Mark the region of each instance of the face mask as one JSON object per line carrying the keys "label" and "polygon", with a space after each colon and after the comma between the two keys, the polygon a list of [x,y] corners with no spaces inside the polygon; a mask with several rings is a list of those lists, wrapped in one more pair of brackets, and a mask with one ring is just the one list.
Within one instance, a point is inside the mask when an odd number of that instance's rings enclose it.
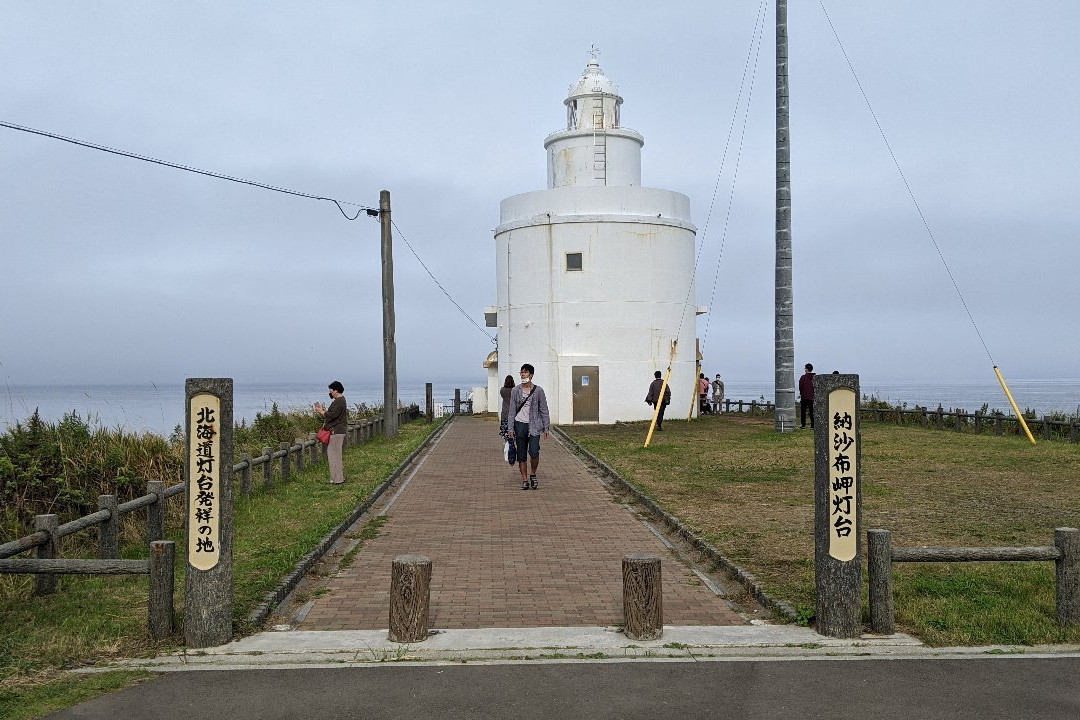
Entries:
{"label": "face mask", "polygon": [[329,394],[328,392],[328,398],[329,396],[332,400],[333,398],[333,394],[331,391]]}
{"label": "face mask", "polygon": [[531,380],[531,376],[527,375],[525,375],[521,377],[521,381],[524,385],[524,383],[529,383]]}

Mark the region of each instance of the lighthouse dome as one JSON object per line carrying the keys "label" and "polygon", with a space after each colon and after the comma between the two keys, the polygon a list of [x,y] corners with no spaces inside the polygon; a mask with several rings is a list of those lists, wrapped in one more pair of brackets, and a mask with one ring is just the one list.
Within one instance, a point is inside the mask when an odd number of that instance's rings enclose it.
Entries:
{"label": "lighthouse dome", "polygon": [[614,82],[604,74],[595,57],[590,59],[580,79],[569,87],[567,102],[582,96],[601,94],[618,96],[618,88]]}

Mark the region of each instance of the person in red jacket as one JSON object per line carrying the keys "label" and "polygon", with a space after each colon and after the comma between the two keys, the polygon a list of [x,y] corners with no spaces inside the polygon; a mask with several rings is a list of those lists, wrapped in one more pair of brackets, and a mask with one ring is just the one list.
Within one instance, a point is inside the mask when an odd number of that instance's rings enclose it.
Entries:
{"label": "person in red jacket", "polygon": [[814,373],[812,364],[808,363],[805,366],[805,373],[799,378],[800,410],[801,428],[806,428],[808,410],[810,415],[810,427],[813,428],[813,402],[814,392],[813,383]]}

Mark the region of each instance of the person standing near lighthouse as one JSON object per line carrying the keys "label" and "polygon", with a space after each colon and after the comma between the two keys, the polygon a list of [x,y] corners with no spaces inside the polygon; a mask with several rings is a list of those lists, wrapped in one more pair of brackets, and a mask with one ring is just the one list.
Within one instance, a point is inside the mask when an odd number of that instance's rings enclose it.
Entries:
{"label": "person standing near lighthouse", "polygon": [[[549,439],[550,419],[547,401],[543,388],[532,383],[534,367],[527,363],[521,366],[520,375],[521,382],[511,392],[509,412],[513,414],[510,436],[516,443],[517,454],[522,482],[521,490],[538,489],[537,470],[539,462],[540,438]],[[526,465],[531,465],[531,471]]]}

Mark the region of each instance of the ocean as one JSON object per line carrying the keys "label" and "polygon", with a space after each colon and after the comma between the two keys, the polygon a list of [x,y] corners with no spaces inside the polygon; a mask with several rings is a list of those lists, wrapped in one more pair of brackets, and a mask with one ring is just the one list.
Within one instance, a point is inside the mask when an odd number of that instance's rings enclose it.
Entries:
{"label": "ocean", "polygon": [[[43,419],[54,421],[73,411],[93,425],[109,428],[121,427],[132,432],[152,432],[166,437],[184,421],[184,388],[182,384],[147,384],[133,385],[0,385],[0,430],[27,419],[37,409]],[[235,382],[233,394],[234,421],[246,420],[250,424],[258,413],[269,413],[275,402],[280,410],[309,409],[314,401],[328,402],[326,383],[278,383],[248,384]],[[346,388],[345,397],[350,407],[360,403],[382,406],[383,400],[383,382],[343,382]],[[473,388],[484,384],[482,378],[464,381],[432,381],[435,404],[452,403],[455,389],[460,389],[463,400]],[[416,404],[423,408],[425,403],[425,381],[399,379],[398,398],[405,405]]]}
{"label": "ocean", "polygon": [[[88,385],[8,385],[0,387],[0,429],[26,420],[37,409],[44,419],[54,421],[73,411],[97,426],[168,435],[183,422],[184,393],[182,384]],[[879,381],[860,378],[862,395],[874,395],[891,403],[950,409],[961,408],[970,413],[984,406],[1013,414],[997,380],[941,383],[918,381]],[[315,400],[327,401],[324,383],[234,384],[234,418],[251,422],[257,413],[268,413],[275,402],[281,410],[308,409]],[[1080,380],[1010,379],[1009,387],[1021,410],[1034,409],[1038,417],[1055,411],[1072,415],[1080,412]],[[774,401],[772,380],[746,381],[725,379],[726,398]],[[381,381],[345,383],[348,404],[382,405]],[[482,377],[466,380],[432,381],[435,403],[451,404],[455,388],[461,389],[463,400],[472,388],[485,385]],[[399,380],[399,401],[407,405],[414,403],[424,407],[425,384],[424,380]],[[642,383],[642,397],[648,383]]]}

